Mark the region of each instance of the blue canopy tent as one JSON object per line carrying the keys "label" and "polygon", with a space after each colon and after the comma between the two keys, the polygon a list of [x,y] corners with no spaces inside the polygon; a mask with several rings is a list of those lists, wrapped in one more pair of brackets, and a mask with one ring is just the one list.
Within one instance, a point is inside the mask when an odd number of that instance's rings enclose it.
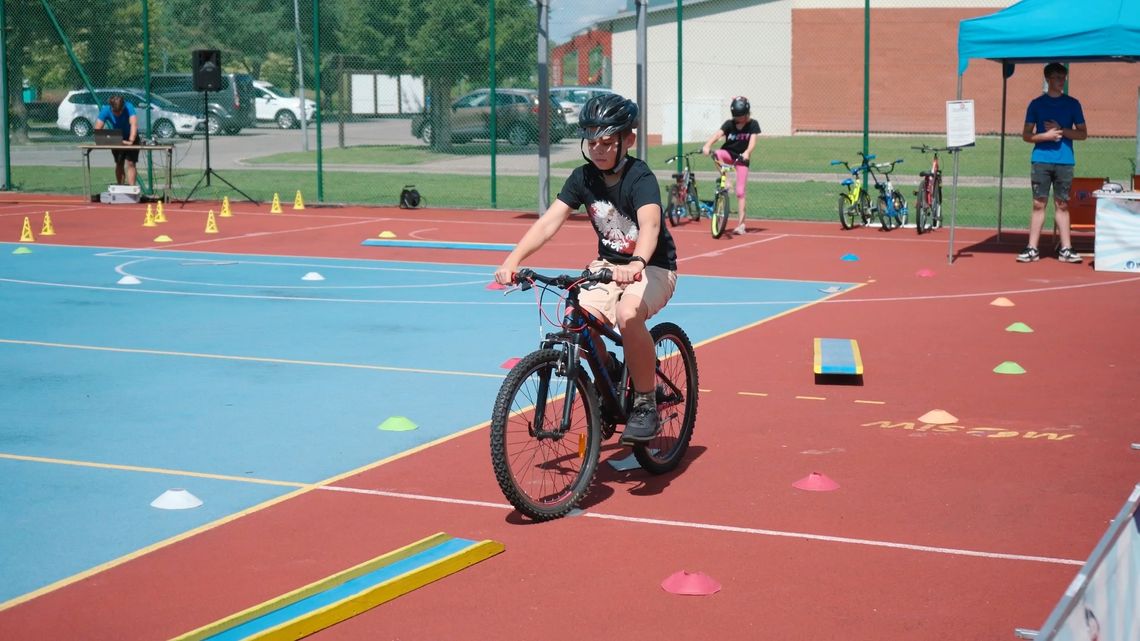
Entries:
{"label": "blue canopy tent", "polygon": [[[1077,62],[1135,62],[1140,60],[1140,0],[1089,0],[1079,3],[1068,0],[1023,0],[993,14],[961,21],[959,29],[957,97],[961,100],[963,76],[971,59],[987,59],[1003,63],[1002,113],[999,170],[998,235],[1000,240],[1001,227],[1006,119],[1007,82],[1018,63]],[[951,231],[951,261],[953,249],[953,221]]]}

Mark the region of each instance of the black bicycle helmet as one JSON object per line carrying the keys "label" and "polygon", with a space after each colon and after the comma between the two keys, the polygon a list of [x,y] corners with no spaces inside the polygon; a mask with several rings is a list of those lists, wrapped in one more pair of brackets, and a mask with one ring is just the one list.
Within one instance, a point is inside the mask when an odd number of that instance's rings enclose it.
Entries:
{"label": "black bicycle helmet", "polygon": [[610,93],[593,97],[588,100],[579,113],[579,127],[581,137],[586,140],[592,140],[631,130],[636,126],[638,114],[638,106],[634,102],[615,93]]}
{"label": "black bicycle helmet", "polygon": [[735,117],[750,115],[750,101],[745,97],[741,96],[733,97],[730,107],[731,115]]}

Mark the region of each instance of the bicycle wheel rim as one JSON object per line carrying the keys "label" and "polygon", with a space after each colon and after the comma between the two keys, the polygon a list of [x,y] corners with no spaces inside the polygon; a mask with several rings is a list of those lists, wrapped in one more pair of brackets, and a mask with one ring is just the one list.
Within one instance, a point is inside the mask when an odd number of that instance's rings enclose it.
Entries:
{"label": "bicycle wheel rim", "polygon": [[674,323],[665,322],[651,328],[658,365],[656,394],[660,431],[651,442],[633,448],[635,456],[644,469],[655,474],[665,473],[674,469],[680,462],[690,442],[695,425],[699,395],[697,362],[690,340],[683,330]]}
{"label": "bicycle wheel rim", "polygon": [[[561,423],[569,380],[557,374],[562,353],[552,350],[543,350],[528,355],[508,374],[496,400],[491,423],[491,454],[496,477],[504,496],[522,513],[536,520],[545,520],[559,517],[570,511],[587,491],[596,469],[600,447],[596,399],[585,372],[580,372],[574,383],[575,391],[569,428],[558,438],[536,436],[535,427],[554,433]],[[541,425],[535,426],[534,421],[542,377],[549,377],[549,387],[543,407],[544,416]]]}
{"label": "bicycle wheel rim", "polygon": [[727,218],[727,197],[723,194],[718,194],[715,199],[712,213],[710,217],[711,231],[713,238],[718,238],[723,234]]}
{"label": "bicycle wheel rim", "polygon": [[857,214],[855,206],[846,195],[840,194],[838,200],[838,210],[841,227],[846,230],[854,228],[855,218]]}

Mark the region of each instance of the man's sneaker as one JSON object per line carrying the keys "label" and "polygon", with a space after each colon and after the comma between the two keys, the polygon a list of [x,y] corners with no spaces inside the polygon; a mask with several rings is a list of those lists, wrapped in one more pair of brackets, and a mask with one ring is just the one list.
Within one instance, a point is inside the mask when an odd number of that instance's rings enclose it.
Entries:
{"label": "man's sneaker", "polygon": [[633,408],[622,434],[620,441],[624,444],[643,444],[652,440],[656,435],[659,429],[658,415],[655,406],[649,403],[644,403]]}
{"label": "man's sneaker", "polygon": [[733,231],[733,235],[742,235],[746,234],[747,230],[745,224],[739,224]]}
{"label": "man's sneaker", "polygon": [[1040,255],[1038,249],[1032,246],[1028,246],[1020,252],[1016,259],[1019,262],[1025,263],[1038,261],[1040,259]]}
{"label": "man's sneaker", "polygon": [[1062,262],[1071,263],[1081,263],[1082,259],[1081,255],[1077,253],[1070,247],[1062,247],[1058,252],[1057,259]]}

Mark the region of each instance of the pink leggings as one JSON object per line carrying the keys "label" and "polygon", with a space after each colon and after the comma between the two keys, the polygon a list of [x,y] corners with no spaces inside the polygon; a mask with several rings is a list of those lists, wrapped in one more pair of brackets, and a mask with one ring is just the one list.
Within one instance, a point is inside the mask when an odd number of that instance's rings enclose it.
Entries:
{"label": "pink leggings", "polygon": [[738,198],[744,198],[746,193],[746,184],[749,171],[748,167],[742,164],[736,164],[731,153],[723,149],[715,150],[714,157],[720,162],[724,164],[734,165],[736,178],[735,192]]}

